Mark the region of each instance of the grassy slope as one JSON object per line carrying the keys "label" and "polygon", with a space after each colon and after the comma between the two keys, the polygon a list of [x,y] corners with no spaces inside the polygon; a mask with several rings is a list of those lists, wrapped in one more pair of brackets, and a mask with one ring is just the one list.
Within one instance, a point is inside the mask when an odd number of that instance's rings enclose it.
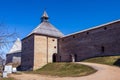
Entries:
{"label": "grassy slope", "polygon": [[101,57],[91,58],[83,61],[86,62],[90,62],[103,64],[112,65],[119,66],[120,68],[120,56],[109,56],[105,57]]}
{"label": "grassy slope", "polygon": [[30,73],[40,74],[45,75],[57,76],[64,77],[71,76],[69,77],[74,77],[88,75],[97,71],[92,68],[84,65],[83,65],[72,63],[50,63],[46,65],[40,69],[39,69],[35,71],[29,72]]}

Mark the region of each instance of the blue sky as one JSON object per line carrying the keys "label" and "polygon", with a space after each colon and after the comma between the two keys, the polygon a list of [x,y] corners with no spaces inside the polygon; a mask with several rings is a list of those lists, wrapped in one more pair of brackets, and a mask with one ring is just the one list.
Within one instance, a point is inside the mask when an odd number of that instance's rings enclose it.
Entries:
{"label": "blue sky", "polygon": [[40,18],[45,8],[50,18],[50,20],[49,21],[57,28],[66,35],[72,33],[92,27],[109,22],[119,19],[120,19],[120,0],[0,0],[0,22],[4,23],[5,25],[9,27],[9,31],[11,32],[14,31],[15,28],[19,35],[19,36],[21,39],[25,37],[27,35],[39,24],[40,24]]}

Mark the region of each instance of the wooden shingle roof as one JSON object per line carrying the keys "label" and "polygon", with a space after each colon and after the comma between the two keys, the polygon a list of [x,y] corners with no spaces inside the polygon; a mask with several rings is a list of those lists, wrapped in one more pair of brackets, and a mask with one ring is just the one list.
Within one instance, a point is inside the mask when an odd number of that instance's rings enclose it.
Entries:
{"label": "wooden shingle roof", "polygon": [[64,36],[62,32],[61,32],[51,24],[48,20],[48,16],[46,12],[47,11],[44,11],[43,16],[41,18],[41,22],[29,35],[33,34],[33,33],[45,35],[56,37],[63,37]]}

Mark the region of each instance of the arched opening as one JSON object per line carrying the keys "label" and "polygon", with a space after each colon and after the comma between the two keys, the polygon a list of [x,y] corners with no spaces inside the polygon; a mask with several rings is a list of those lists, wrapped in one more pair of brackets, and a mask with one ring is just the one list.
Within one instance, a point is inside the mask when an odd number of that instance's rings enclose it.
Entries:
{"label": "arched opening", "polygon": [[52,57],[54,63],[55,61],[56,63],[56,55],[58,54],[54,53]]}
{"label": "arched opening", "polygon": [[105,49],[105,47],[103,45],[101,48],[101,52],[104,53]]}
{"label": "arched opening", "polygon": [[75,54],[75,62],[77,62],[77,54]]}
{"label": "arched opening", "polygon": [[70,62],[76,62],[77,60],[77,55],[75,54],[76,55],[72,54],[70,56]]}

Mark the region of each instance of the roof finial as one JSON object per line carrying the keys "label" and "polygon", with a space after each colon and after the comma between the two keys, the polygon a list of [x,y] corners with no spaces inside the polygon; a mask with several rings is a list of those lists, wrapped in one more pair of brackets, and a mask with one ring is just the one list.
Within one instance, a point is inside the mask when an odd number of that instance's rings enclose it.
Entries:
{"label": "roof finial", "polygon": [[48,17],[49,19],[48,15],[45,10],[44,10],[43,14],[41,18],[41,22],[48,21]]}

